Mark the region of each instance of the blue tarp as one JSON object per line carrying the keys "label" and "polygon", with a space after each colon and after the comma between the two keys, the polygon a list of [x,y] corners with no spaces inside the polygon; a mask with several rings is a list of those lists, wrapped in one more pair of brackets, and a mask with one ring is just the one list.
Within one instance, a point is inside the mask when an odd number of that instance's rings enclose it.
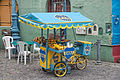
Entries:
{"label": "blue tarp", "polygon": [[54,29],[54,28],[58,29],[63,28],[61,29],[70,28],[75,27],[73,28],[82,27],[92,27],[93,23],[92,24],[92,20],[89,19],[78,12],[55,12],[53,13],[31,13],[21,16],[19,16],[19,21],[25,23],[29,25],[34,26],[37,28],[50,29]]}

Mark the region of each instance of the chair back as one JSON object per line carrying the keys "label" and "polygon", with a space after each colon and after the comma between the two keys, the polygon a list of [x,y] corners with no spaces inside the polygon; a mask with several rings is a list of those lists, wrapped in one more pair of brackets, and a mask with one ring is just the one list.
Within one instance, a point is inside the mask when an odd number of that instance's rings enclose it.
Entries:
{"label": "chair back", "polygon": [[18,45],[17,50],[18,48],[18,52],[23,53],[25,52],[23,51],[28,51],[28,46],[29,46],[26,42],[20,41],[17,42]]}
{"label": "chair back", "polygon": [[36,46],[38,45],[37,44],[34,43],[33,48],[33,49],[40,48]]}
{"label": "chair back", "polygon": [[5,36],[2,38],[5,48],[10,47],[14,47],[14,45],[10,43],[13,42],[13,37],[9,36]]}

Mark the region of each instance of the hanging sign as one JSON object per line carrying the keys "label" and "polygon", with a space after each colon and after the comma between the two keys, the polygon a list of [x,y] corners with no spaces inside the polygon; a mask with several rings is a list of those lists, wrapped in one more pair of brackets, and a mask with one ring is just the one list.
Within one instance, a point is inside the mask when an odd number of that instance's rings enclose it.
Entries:
{"label": "hanging sign", "polygon": [[71,21],[73,20],[69,17],[65,15],[55,15],[55,18],[65,21]]}
{"label": "hanging sign", "polygon": [[90,50],[90,46],[86,46],[85,49],[85,54],[88,55]]}
{"label": "hanging sign", "polygon": [[46,58],[46,54],[45,50],[40,49],[41,58],[42,62],[44,62]]}
{"label": "hanging sign", "polygon": [[64,51],[64,56],[68,59],[70,59],[72,57],[75,50],[72,46],[71,48],[66,48]]}
{"label": "hanging sign", "polygon": [[86,34],[86,28],[84,27],[77,27],[76,30],[76,34]]}

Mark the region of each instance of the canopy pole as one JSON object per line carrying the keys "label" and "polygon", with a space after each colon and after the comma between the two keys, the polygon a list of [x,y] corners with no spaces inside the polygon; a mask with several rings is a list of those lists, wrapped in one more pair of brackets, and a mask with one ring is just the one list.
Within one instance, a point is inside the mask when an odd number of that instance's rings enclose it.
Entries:
{"label": "canopy pole", "polygon": [[43,45],[43,29],[41,27],[41,42]]}
{"label": "canopy pole", "polygon": [[75,41],[76,41],[76,35],[74,30],[72,26],[73,32],[73,33]]}
{"label": "canopy pole", "polygon": [[[67,29],[66,27],[64,30],[65,35],[65,39],[67,39],[67,31],[66,33]],[[64,0],[64,12],[66,12],[66,0]],[[65,47],[67,44],[67,42],[65,42]]]}
{"label": "canopy pole", "polygon": [[47,68],[48,63],[47,65],[48,52],[49,46],[48,47],[49,35],[49,29],[47,29],[47,38],[46,51],[46,70]]}
{"label": "canopy pole", "polygon": [[61,33],[62,29],[60,27],[60,43],[61,45],[61,41],[62,35],[61,36],[62,32]]}
{"label": "canopy pole", "polygon": [[65,39],[67,39],[67,29],[66,27],[64,31],[65,35]]}
{"label": "canopy pole", "polygon": [[[65,39],[67,39],[67,29],[66,27],[64,31],[65,35]],[[67,42],[65,42],[65,47],[67,44]]]}
{"label": "canopy pole", "polygon": [[56,37],[56,29],[54,27],[54,40]]}

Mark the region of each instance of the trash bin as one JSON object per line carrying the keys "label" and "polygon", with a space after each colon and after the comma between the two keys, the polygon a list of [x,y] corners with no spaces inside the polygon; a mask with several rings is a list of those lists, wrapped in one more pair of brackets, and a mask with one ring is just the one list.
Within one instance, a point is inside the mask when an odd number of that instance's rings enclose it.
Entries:
{"label": "trash bin", "polygon": [[84,55],[88,56],[86,55],[90,55],[91,51],[91,47],[92,43],[87,41],[77,41],[77,44],[81,45],[77,47],[79,47],[79,48],[76,53],[79,54]]}

